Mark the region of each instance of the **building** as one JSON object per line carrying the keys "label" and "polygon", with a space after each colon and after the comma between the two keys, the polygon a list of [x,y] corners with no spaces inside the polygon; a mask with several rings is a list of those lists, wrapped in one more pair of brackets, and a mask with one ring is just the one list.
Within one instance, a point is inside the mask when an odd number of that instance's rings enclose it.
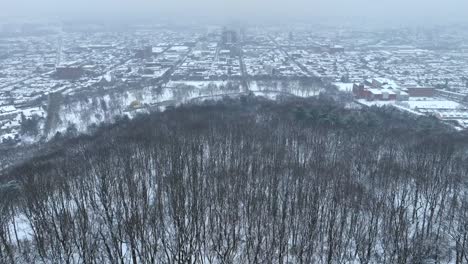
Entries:
{"label": "building", "polygon": [[353,88],[352,90],[355,97],[359,99],[365,98],[367,96],[367,92],[368,88],[363,84],[353,84]]}
{"label": "building", "polygon": [[370,86],[374,88],[395,89],[399,89],[400,87],[392,80],[384,78],[375,78],[373,79],[369,79],[364,81],[364,84]]}
{"label": "building", "polygon": [[388,89],[377,89],[373,88],[375,89],[368,89],[367,93],[366,94],[366,99],[369,101],[377,100],[382,101],[388,101],[395,100],[397,99],[397,95],[395,92],[395,91]]}
{"label": "building", "polygon": [[468,94],[465,94],[454,92],[443,90],[438,89],[436,90],[435,91],[435,95],[446,99],[451,100],[458,102],[468,102]]}
{"label": "building", "polygon": [[222,33],[222,44],[225,46],[227,46],[235,44],[238,42],[238,35],[236,31],[232,30],[224,30]]}
{"label": "building", "polygon": [[58,79],[78,79],[82,77],[84,73],[84,71],[82,67],[77,65],[73,65],[69,66],[60,66],[56,67],[56,72],[55,74]]}
{"label": "building", "polygon": [[373,88],[365,86],[364,84],[354,84],[353,87],[353,93],[356,98],[361,99],[365,99],[369,101],[379,100],[380,101],[386,101],[397,100],[398,95],[398,91],[390,89]]}

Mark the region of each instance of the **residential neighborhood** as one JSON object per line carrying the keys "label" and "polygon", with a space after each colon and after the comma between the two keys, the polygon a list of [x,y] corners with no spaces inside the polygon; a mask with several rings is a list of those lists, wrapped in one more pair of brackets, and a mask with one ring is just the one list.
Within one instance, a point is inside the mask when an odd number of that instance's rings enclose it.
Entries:
{"label": "residential neighborhood", "polygon": [[53,23],[39,24],[2,24],[0,31],[0,142],[7,144],[39,141],[73,129],[83,133],[91,126],[111,121],[122,115],[133,116],[142,111],[148,111],[201,98],[251,93],[272,98],[281,93],[304,97],[315,96],[334,87],[337,91],[352,95],[355,104],[360,107],[390,105],[409,113],[435,116],[460,130],[468,127],[468,35],[464,27],[416,28],[403,28],[383,30],[370,30],[339,27],[332,28],[303,25],[294,27],[238,25],[234,26],[201,25],[179,28],[163,24],[130,26],[117,29],[99,25],[82,25]]}

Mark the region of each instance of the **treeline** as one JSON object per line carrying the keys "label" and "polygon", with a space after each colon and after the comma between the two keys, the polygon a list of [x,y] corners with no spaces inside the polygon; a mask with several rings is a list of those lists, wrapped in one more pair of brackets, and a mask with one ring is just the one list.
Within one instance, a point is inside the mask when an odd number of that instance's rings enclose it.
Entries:
{"label": "treeline", "polygon": [[468,207],[467,185],[468,166],[468,135],[452,131],[432,118],[410,116],[390,108],[349,110],[324,98],[314,99],[285,99],[274,102],[252,97],[179,107],[101,127],[92,135],[71,139],[57,138],[51,143],[56,150],[12,169],[3,175],[0,193],[0,263],[329,263],[468,263]]}

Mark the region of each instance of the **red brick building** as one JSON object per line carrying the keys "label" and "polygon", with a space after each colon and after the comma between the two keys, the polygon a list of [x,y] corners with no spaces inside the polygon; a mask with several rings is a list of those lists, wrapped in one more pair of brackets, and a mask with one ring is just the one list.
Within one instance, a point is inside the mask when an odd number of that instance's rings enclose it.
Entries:
{"label": "red brick building", "polygon": [[397,98],[397,94],[394,90],[390,89],[385,89],[371,88],[367,87],[363,84],[358,85],[354,84],[353,87],[353,93],[357,99],[365,99],[369,101],[377,100],[381,101],[385,101],[396,100]]}

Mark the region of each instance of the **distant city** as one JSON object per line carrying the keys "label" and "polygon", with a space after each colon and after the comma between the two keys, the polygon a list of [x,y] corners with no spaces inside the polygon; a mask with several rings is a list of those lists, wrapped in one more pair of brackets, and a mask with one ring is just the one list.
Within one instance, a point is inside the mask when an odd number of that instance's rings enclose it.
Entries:
{"label": "distant city", "polygon": [[0,144],[32,143],[48,139],[58,134],[84,132],[104,122],[111,122],[124,115],[132,117],[142,113],[193,101],[252,94],[273,99],[283,95],[305,97],[316,96],[322,93],[331,93],[352,108],[388,105],[415,115],[428,115],[433,116],[460,130],[468,128],[468,31],[466,27],[401,28],[368,31],[342,27],[326,27],[303,25],[278,27],[256,26],[201,26],[179,27],[161,24],[128,26],[124,29],[92,24],[31,23],[4,24],[0,28]]}

